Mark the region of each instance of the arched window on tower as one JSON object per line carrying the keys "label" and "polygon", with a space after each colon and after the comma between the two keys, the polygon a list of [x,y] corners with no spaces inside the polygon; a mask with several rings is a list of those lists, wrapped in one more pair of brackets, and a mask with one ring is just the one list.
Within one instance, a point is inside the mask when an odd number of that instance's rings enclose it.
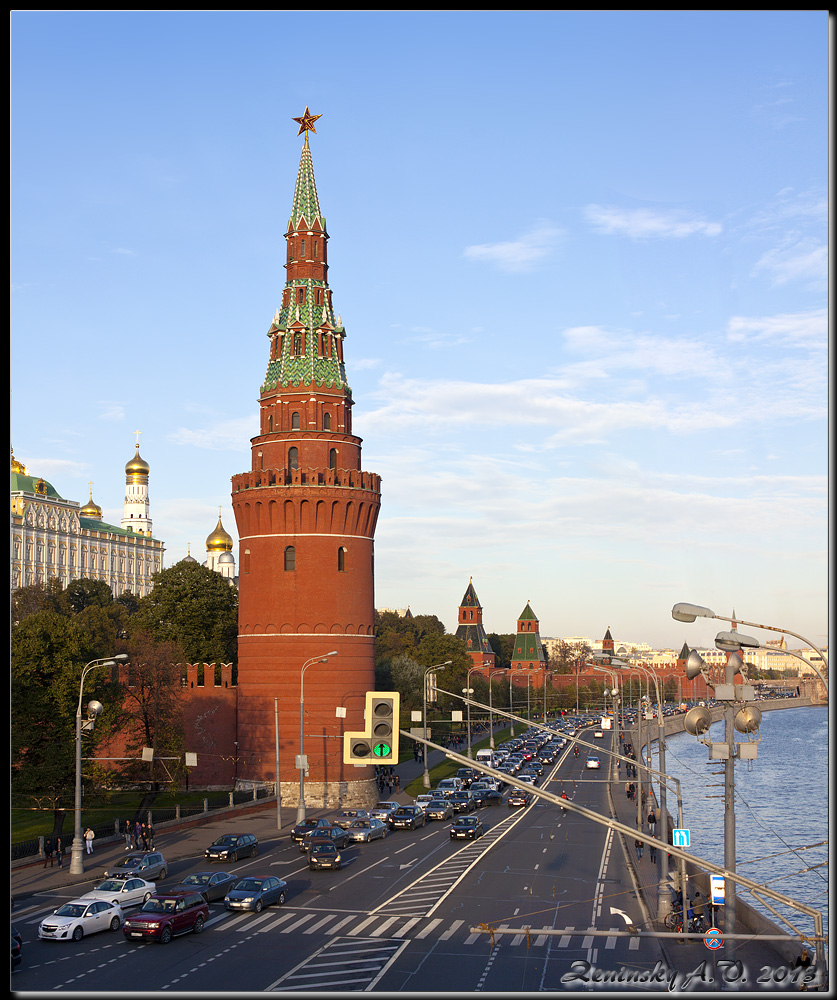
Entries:
{"label": "arched window on tower", "polygon": [[338,572],[346,572],[346,557],[347,549],[344,547],[338,547],[338,564],[337,566]]}
{"label": "arched window on tower", "polygon": [[268,432],[272,432],[273,430],[273,416],[271,413],[268,417]]}
{"label": "arched window on tower", "polygon": [[298,450],[295,446],[288,449],[288,470],[297,470],[299,466]]}
{"label": "arched window on tower", "polygon": [[300,416],[299,412],[293,412],[291,418],[291,428],[295,430],[300,430]]}
{"label": "arched window on tower", "polygon": [[332,448],[329,453],[329,467],[332,471],[337,469],[337,450]]}
{"label": "arched window on tower", "polygon": [[287,546],[284,551],[284,567],[285,571],[295,571],[295,546]]}
{"label": "arched window on tower", "polygon": [[331,417],[330,413],[326,412],[323,416],[323,430],[331,430]]}

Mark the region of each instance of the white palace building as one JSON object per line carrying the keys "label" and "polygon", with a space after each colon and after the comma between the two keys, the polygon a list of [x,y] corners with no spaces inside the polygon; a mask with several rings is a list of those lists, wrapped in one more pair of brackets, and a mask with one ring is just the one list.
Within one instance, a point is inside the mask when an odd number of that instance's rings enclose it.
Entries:
{"label": "white palace building", "polygon": [[140,457],[138,442],[135,455],[125,466],[126,486],[124,514],[119,527],[102,521],[102,509],[93,501],[91,488],[89,501],[81,507],[77,501],[64,499],[48,481],[33,475],[11,454],[11,588],[16,589],[57,579],[63,588],[73,580],[85,578],[106,582],[115,597],[129,592],[141,598],[152,590],[152,576],[163,569],[164,543],[153,537],[148,494],[149,465]]}

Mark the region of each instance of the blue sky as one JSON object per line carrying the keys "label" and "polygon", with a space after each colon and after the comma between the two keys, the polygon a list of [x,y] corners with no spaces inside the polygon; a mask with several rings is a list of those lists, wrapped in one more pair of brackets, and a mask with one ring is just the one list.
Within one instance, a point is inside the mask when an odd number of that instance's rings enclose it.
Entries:
{"label": "blue sky", "polygon": [[118,524],[136,429],[150,470],[151,514],[170,566],[188,552],[200,558],[219,511],[234,536],[229,478],[248,469],[268,348],[266,332],[284,286],[284,235],[302,143],[293,116],[322,114],[310,139],[320,201],[329,228],[330,287],[348,333],[345,352],[364,467],[383,476],[382,508],[376,535],[376,604],[438,615],[453,630],[459,601],[472,577],[489,631],[510,632],[528,600],[547,635],[603,635],[660,646],[709,645],[723,623],[677,624],[669,611],[680,600],[791,629],[821,645],[828,629],[827,13],[823,12],[264,12],[20,12],[11,15],[12,438],[15,456],[69,498],[87,501],[89,481],[106,519]]}

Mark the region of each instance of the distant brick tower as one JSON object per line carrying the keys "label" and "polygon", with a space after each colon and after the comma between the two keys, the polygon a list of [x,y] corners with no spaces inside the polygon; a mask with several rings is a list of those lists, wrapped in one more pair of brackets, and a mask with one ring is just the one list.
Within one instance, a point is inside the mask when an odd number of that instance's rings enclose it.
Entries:
{"label": "distant brick tower", "polygon": [[483,611],[471,580],[469,583],[459,608],[456,637],[464,641],[469,655],[475,667],[482,667],[486,671],[494,667],[495,661],[495,654],[489,642],[484,628],[482,619]]}
{"label": "distant brick tower", "polygon": [[374,688],[374,593],[373,540],[380,503],[380,477],[361,470],[361,439],[351,434],[352,397],[343,362],[344,329],[334,312],[327,276],[327,229],[319,207],[307,134],[316,118],[305,112],[298,133],[306,132],[287,233],[286,280],[281,303],[268,330],[269,360],[260,393],[260,429],[252,441],[252,471],[232,477],[232,499],[239,537],[238,736],[240,777],[266,781],[275,780],[274,702],[277,698],[282,801],[297,805],[301,677],[304,663],[337,651],[326,663],[314,662],[304,675],[304,750],[310,767],[304,784],[308,809],[370,803],[377,795],[372,768],[342,764],[342,732],[364,729],[365,692]]}

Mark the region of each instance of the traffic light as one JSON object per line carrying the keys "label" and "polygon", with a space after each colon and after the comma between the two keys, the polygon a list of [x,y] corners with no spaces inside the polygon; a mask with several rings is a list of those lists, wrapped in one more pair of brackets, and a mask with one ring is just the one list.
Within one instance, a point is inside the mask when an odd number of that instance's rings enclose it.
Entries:
{"label": "traffic light", "polygon": [[400,696],[398,692],[375,692],[371,691],[366,693],[365,728],[363,732],[348,732],[344,734],[344,745],[343,762],[353,764],[398,764]]}

